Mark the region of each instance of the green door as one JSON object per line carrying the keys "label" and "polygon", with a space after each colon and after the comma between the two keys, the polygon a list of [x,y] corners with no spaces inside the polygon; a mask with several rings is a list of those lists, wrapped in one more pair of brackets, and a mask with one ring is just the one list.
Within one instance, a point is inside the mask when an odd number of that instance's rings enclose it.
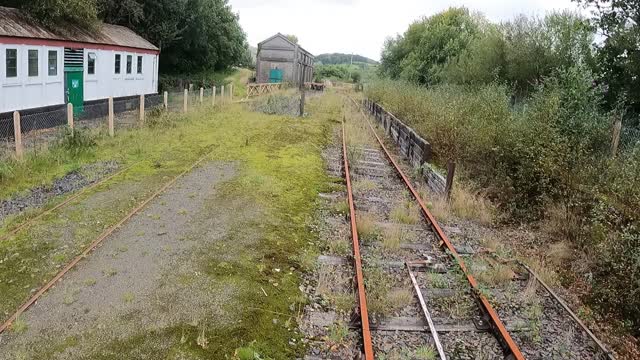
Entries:
{"label": "green door", "polygon": [[271,69],[270,72],[269,83],[281,83],[283,74],[282,70],[277,68],[275,69]]}
{"label": "green door", "polygon": [[84,109],[83,108],[84,101],[83,92],[83,68],[65,68],[66,87],[67,103],[72,103],[74,111],[74,115],[82,113]]}

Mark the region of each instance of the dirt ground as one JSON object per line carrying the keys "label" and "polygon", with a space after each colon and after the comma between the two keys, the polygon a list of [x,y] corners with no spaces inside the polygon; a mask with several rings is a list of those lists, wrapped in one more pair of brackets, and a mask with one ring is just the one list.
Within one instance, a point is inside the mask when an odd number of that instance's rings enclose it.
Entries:
{"label": "dirt ground", "polygon": [[296,323],[304,300],[299,289],[300,279],[317,255],[316,235],[309,227],[318,193],[330,187],[320,153],[328,140],[328,134],[341,116],[341,104],[335,94],[309,98],[308,115],[303,121],[295,117],[271,116],[255,112],[242,104],[232,104],[223,109],[204,107],[180,120],[170,129],[135,129],[106,144],[107,151],[97,150],[97,159],[111,156],[122,147],[122,168],[136,164],[129,170],[41,219],[30,228],[0,243],[0,318],[7,319],[14,310],[102,232],[205,153],[207,159],[158,196],[108,238],[16,320],[0,338],[0,359],[244,359],[246,354],[266,359],[299,358],[304,348]]}
{"label": "dirt ground", "polygon": [[[25,333],[8,332],[0,336],[2,347],[1,359],[66,358],[82,358],[98,344],[110,343],[120,337],[130,336],[142,330],[156,331],[183,323],[197,324],[207,317],[223,323],[234,321],[234,315],[225,311],[224,304],[232,300],[237,291],[234,287],[200,275],[196,270],[202,248],[224,239],[230,214],[229,204],[213,204],[220,184],[236,175],[235,165],[227,163],[210,162],[188,174],[134,217],[91,255],[90,260],[83,262],[23,315],[20,320],[28,324]],[[75,346],[70,346],[59,352],[51,351],[61,342],[74,342]],[[160,342],[152,345],[158,349],[165,349],[171,345]],[[244,213],[234,212],[234,218],[243,217]]]}

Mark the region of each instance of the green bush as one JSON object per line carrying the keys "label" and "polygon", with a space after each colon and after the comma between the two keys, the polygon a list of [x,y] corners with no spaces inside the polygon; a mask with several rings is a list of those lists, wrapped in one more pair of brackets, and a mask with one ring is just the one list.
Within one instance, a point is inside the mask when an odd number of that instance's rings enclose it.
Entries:
{"label": "green bush", "polygon": [[572,68],[547,81],[547,85],[538,88],[530,101],[512,106],[508,87],[492,84],[474,87],[461,85],[440,85],[427,88],[399,81],[384,80],[373,83],[367,87],[367,95],[404,120],[431,143],[437,162],[442,165],[451,160],[458,162],[469,176],[506,210],[518,219],[534,219],[539,217],[548,201],[564,201],[580,194],[579,183],[590,165],[607,151],[609,117],[598,109],[600,92],[590,86],[588,71],[581,68]]}
{"label": "green bush", "polygon": [[92,150],[96,145],[95,137],[87,130],[77,129],[73,129],[66,127],[58,139],[57,146],[62,149],[70,153],[72,157],[75,157]]}
{"label": "green bush", "polygon": [[432,144],[435,160],[440,166],[452,159],[460,165],[461,175],[470,179],[499,205],[508,220],[516,222],[542,219],[549,204],[560,204],[579,220],[579,232],[572,237],[575,246],[587,255],[592,267],[592,303],[607,312],[616,312],[637,329],[640,324],[640,284],[637,280],[640,274],[640,261],[636,249],[640,248],[640,145],[626,149],[615,158],[610,155],[610,131],[612,114],[601,111],[602,90],[592,86],[590,72],[583,67],[574,67],[558,72],[556,77],[546,79],[544,86],[538,86],[530,98],[520,103],[513,103],[509,88],[496,84],[473,86],[439,84],[428,88],[400,81],[382,80],[369,84],[366,88],[367,96],[382,105],[412,127]]}
{"label": "green bush", "polygon": [[[629,75],[633,59],[622,55],[633,42],[605,41],[605,47],[596,52],[594,46],[595,30],[581,15],[569,12],[551,13],[542,18],[521,16],[506,23],[494,24],[464,8],[453,8],[413,23],[403,35],[387,41],[383,50],[379,73],[392,79],[369,82],[366,87],[368,97],[381,104],[411,126],[431,143],[438,166],[454,159],[460,167],[458,174],[469,178],[501,208],[504,220],[515,222],[545,220],[543,226],[562,227],[560,241],[571,241],[581,254],[586,254],[583,276],[591,281],[591,303],[606,313],[613,313],[630,325],[636,334],[640,334],[640,259],[637,249],[640,245],[640,132],[634,110],[634,100],[623,95],[638,89],[620,90],[638,79]],[[628,23],[634,12],[625,13],[619,18],[604,15],[616,14],[625,1],[601,12],[600,23]],[[620,147],[615,158],[611,153],[611,130],[613,119],[623,119]],[[608,40],[624,38],[634,27],[608,28]]]}

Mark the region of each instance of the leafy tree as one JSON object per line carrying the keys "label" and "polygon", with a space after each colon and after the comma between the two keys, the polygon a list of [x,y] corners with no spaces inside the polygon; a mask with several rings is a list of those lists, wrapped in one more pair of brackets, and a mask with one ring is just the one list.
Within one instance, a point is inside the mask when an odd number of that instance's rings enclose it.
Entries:
{"label": "leafy tree", "polygon": [[358,83],[360,82],[362,78],[362,74],[358,71],[353,71],[351,74],[351,79],[353,83]]}
{"label": "leafy tree", "polygon": [[441,76],[442,81],[463,84],[485,84],[495,81],[510,84],[519,95],[528,95],[546,78],[574,66],[583,66],[587,68],[595,68],[592,47],[594,36],[593,30],[583,18],[570,12],[552,13],[543,18],[529,18],[521,16],[512,21],[502,24],[482,24],[476,36],[458,57],[449,60]]}
{"label": "leafy tree", "polygon": [[606,98],[609,106],[613,108],[621,100],[627,99],[630,110],[630,115],[640,115],[640,0],[573,0],[594,9],[593,22],[600,30],[604,40],[599,47],[598,56],[598,69],[600,80],[610,88]]}
{"label": "leafy tree", "polygon": [[46,26],[52,27],[61,23],[68,22],[73,23],[92,28],[97,24],[96,0],[32,0],[28,1],[20,0],[0,0],[0,6],[10,7],[23,9],[33,17],[41,22]]}
{"label": "leafy tree", "polygon": [[585,65],[589,66],[593,64],[593,57],[591,49],[594,33],[583,18],[578,15],[568,12],[549,14],[544,19],[520,17],[504,25],[505,47],[505,76],[507,81],[515,86],[517,90],[529,92],[546,77],[552,75],[556,70],[569,68],[575,65]]}
{"label": "leafy tree", "polygon": [[451,8],[445,11],[413,23],[403,35],[396,38],[388,38],[382,51],[381,72],[393,78],[399,78],[424,84],[433,84],[438,82],[440,73],[449,60],[458,56],[468,45],[478,32],[479,19],[473,17],[466,8]]}
{"label": "leafy tree", "polygon": [[329,79],[334,79],[347,81],[350,76],[350,70],[348,65],[319,65],[315,67],[315,72],[316,78],[320,80],[328,78]]}
{"label": "leafy tree", "polygon": [[161,71],[170,73],[191,72],[207,69],[221,70],[233,65],[247,62],[247,44],[245,35],[238,22],[238,16],[233,13],[226,0],[99,0],[100,16],[109,22],[130,27],[161,48]]}
{"label": "leafy tree", "polygon": [[245,35],[239,24],[237,15],[232,12],[227,0],[35,0],[31,1],[13,0],[0,0],[0,5],[22,8],[37,20],[56,29],[61,29],[60,22],[68,22],[92,27],[98,24],[100,20],[129,27],[148,40],[161,48],[160,62],[161,72],[195,72],[208,69],[220,70],[238,64],[249,64],[247,53],[248,47]]}
{"label": "leafy tree", "polygon": [[478,35],[458,57],[450,60],[444,68],[441,77],[442,81],[460,84],[487,84],[505,78],[506,65],[505,52],[506,43],[504,35],[500,26],[491,24],[480,31]]}
{"label": "leafy tree", "polygon": [[360,63],[365,64],[376,65],[379,63],[376,61],[360,55],[353,54],[335,53],[329,54],[321,54],[316,56],[315,59],[316,63],[319,63],[324,65],[347,64],[352,64]]}
{"label": "leafy tree", "polygon": [[284,36],[290,41],[295,44],[298,44],[299,39],[298,38],[296,35],[289,34]]}
{"label": "leafy tree", "polygon": [[341,64],[336,65],[317,65],[315,68],[315,80],[320,81],[326,79],[340,80],[341,81],[358,83],[362,78],[362,69],[355,65]]}

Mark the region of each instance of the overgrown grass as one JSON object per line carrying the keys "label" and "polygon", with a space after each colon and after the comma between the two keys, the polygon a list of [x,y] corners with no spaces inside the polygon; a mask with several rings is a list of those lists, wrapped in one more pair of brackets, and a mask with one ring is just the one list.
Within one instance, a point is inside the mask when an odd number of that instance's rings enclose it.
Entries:
{"label": "overgrown grass", "polygon": [[[427,195],[426,199],[430,199],[427,205],[430,209],[437,220],[445,223],[453,221],[455,218],[474,221],[480,224],[487,226],[493,224],[495,211],[493,206],[482,194],[472,191],[465,183],[456,182],[449,200],[440,195],[432,196]],[[419,192],[426,194],[430,194],[423,186]]]}
{"label": "overgrown grass", "polygon": [[364,241],[371,241],[375,240],[379,237],[380,233],[380,229],[375,222],[375,218],[371,214],[364,212],[359,212],[356,216],[356,221],[358,234],[360,238]]}
{"label": "overgrown grass", "polygon": [[390,219],[400,224],[413,225],[417,224],[420,220],[420,215],[418,211],[418,206],[413,201],[409,200],[405,200],[395,205],[391,210],[389,216]]}
{"label": "overgrown grass", "polygon": [[384,270],[379,264],[367,263],[363,269],[365,285],[367,290],[367,302],[369,310],[372,316],[381,317],[389,316],[395,312],[400,310],[409,305],[413,299],[413,293],[408,290],[400,288],[391,288],[395,280],[388,274]]}
{"label": "overgrown grass", "polygon": [[[543,220],[542,228],[557,241],[570,241],[575,250],[584,254],[590,269],[572,276],[590,276],[590,294],[584,298],[601,309],[602,313],[613,313],[633,324],[629,329],[638,334],[640,297],[631,295],[640,292],[640,284],[629,280],[629,274],[638,274],[640,266],[632,250],[640,246],[640,225],[637,215],[640,211],[640,187],[636,186],[640,172],[640,142],[628,141],[615,157],[611,156],[611,119],[621,114],[609,112],[601,106],[604,94],[601,88],[593,86],[592,75],[582,65],[559,71],[532,92],[528,98],[514,102],[509,88],[499,84],[468,86],[447,84],[423,87],[400,81],[382,80],[366,86],[367,97],[380,103],[427,139],[432,146],[436,164],[445,165],[450,159],[457,162],[460,176],[473,181],[472,188],[481,190],[500,210],[498,219],[512,223],[529,222]],[[477,210],[473,199],[455,196],[450,207],[456,207],[463,217],[490,219]],[[439,207],[443,214],[439,218],[446,218],[450,209]],[[565,270],[573,271],[570,264],[565,262]]]}
{"label": "overgrown grass", "polygon": [[407,235],[402,227],[396,224],[392,224],[391,226],[385,229],[382,238],[382,244],[384,249],[390,251],[397,251],[405,240]]}
{"label": "overgrown grass", "polygon": [[[308,228],[318,193],[331,187],[319,150],[329,141],[330,130],[340,117],[340,99],[336,96],[328,95],[309,103],[310,118],[303,122],[249,112],[242,105],[232,105],[221,112],[212,112],[210,108],[204,107],[177,119],[177,124],[170,132],[163,127],[151,127],[119,133],[115,138],[97,138],[95,151],[74,163],[78,164],[107,159],[116,159],[124,166],[135,164],[126,174],[80,198],[80,206],[69,206],[62,214],[45,217],[32,230],[0,244],[0,259],[7,259],[0,264],[0,314],[4,315],[16,308],[43,279],[47,279],[106,227],[116,222],[123,214],[160,185],[186,168],[202,155],[211,151],[211,159],[239,162],[240,175],[224,185],[217,203],[232,204],[238,201],[261,208],[260,217],[249,221],[240,218],[230,225],[230,239],[225,239],[230,245],[242,243],[242,235],[250,233],[255,244],[250,247],[230,246],[203,254],[203,268],[198,271],[241,290],[227,311],[237,315],[237,321],[232,324],[221,325],[213,319],[205,319],[196,327],[186,324],[176,324],[152,331],[134,328],[130,334],[108,343],[101,342],[92,347],[94,353],[87,356],[98,359],[114,353],[127,358],[143,352],[153,358],[164,358],[168,354],[153,345],[159,341],[165,343],[172,354],[187,354],[193,359],[234,357],[235,350],[248,344],[266,358],[290,358],[302,355],[302,347],[289,345],[292,338],[299,339],[299,334],[293,332],[297,313],[290,307],[301,301],[298,287],[299,269],[311,266],[301,259],[314,259],[317,255],[315,236]],[[69,163],[38,160],[40,164],[32,173],[38,184],[66,171]],[[209,260],[225,255],[234,260],[226,261],[234,271],[210,271]],[[66,244],[58,242],[56,233],[71,226],[74,233],[73,246],[62,249]],[[63,342],[41,343],[37,351],[41,358],[50,358],[49,351],[65,346]],[[116,195],[112,202],[96,204],[94,208],[84,206],[93,198],[108,191]],[[15,176],[5,182],[15,189],[29,187]],[[273,323],[274,313],[289,315],[277,324]],[[266,285],[273,289],[266,298],[259,289]],[[277,273],[265,270],[274,268],[295,270]],[[93,334],[87,334],[87,341],[91,341]],[[181,343],[180,338],[191,339]]]}

